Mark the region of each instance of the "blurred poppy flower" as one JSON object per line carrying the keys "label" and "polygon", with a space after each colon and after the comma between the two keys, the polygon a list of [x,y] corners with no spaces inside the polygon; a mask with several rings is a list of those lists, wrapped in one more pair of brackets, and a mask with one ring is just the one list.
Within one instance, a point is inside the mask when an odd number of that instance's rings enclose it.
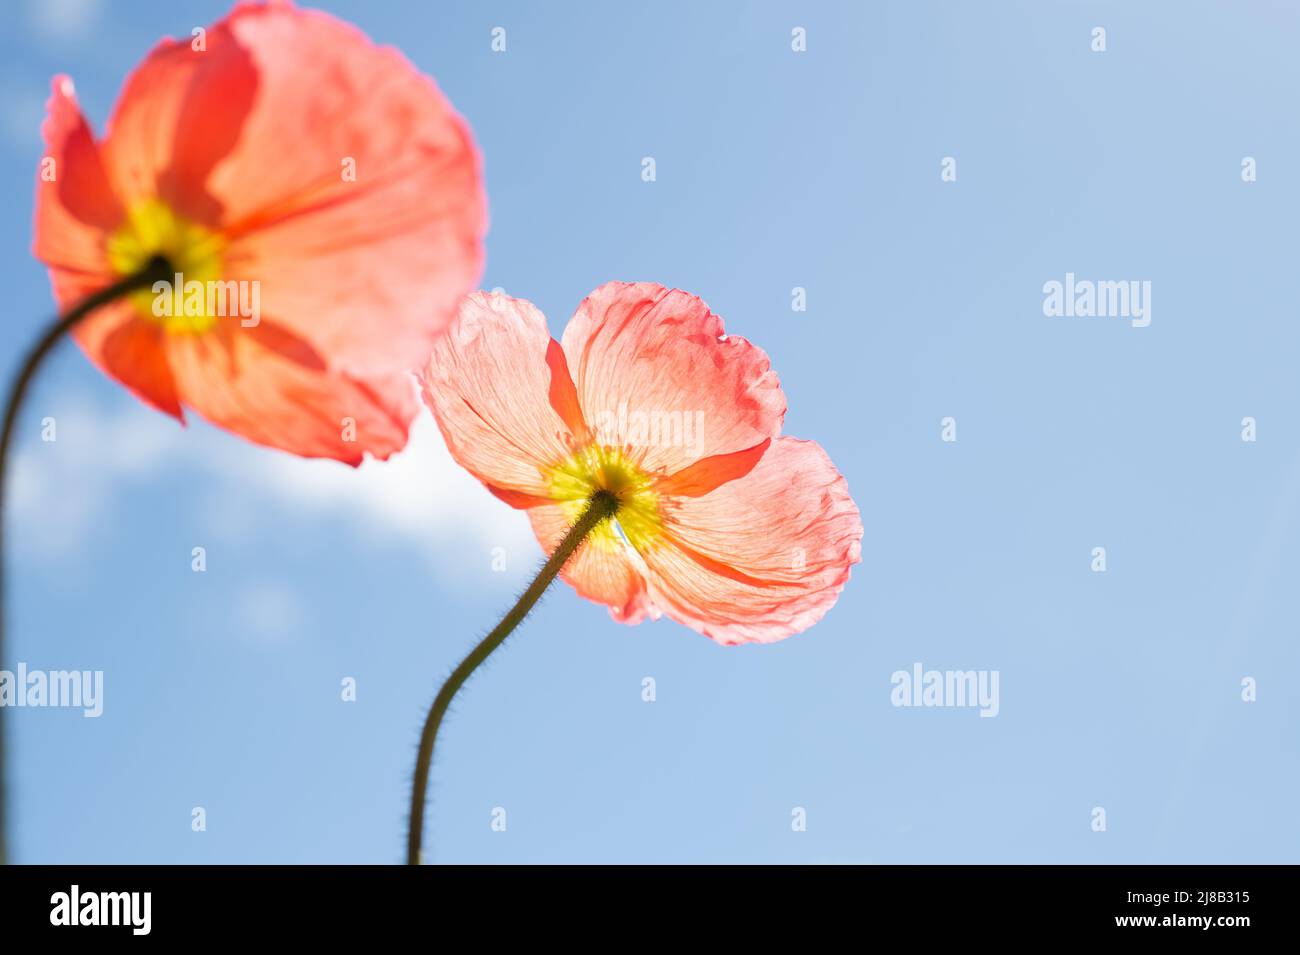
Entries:
{"label": "blurred poppy flower", "polygon": [[594,291],[578,308],[559,343],[550,337],[544,316],[527,301],[478,292],[468,296],[422,374],[423,393],[455,458],[503,501],[527,511],[541,546],[550,554],[598,494],[613,499],[614,516],[594,528],[560,573],[583,597],[608,605],[615,619],[630,623],[663,614],[724,644],[774,641],[809,627],[831,608],[859,557],[863,528],[844,479],[818,444],[779,435],[786,402],[765,353],[744,339],[725,335],[722,321],[697,297],[651,283],[610,283]]}
{"label": "blurred poppy flower", "polygon": [[218,23],[184,41],[162,40],[126,82],[102,140],[96,141],[78,107],[70,79],[56,77],[43,131],[48,148],[36,196],[35,255],[48,265],[56,297],[63,309],[163,258],[176,281],[137,290],[84,318],[72,332],[92,361],[147,403],[180,419],[186,405],[216,424],[264,446],[358,464],[366,451],[382,459],[402,447],[418,404],[410,378],[454,313],[456,302],[481,276],[486,210],[479,159],[468,128],[432,82],[392,48],[377,47],[354,27],[325,14],[281,3],[243,4]]}

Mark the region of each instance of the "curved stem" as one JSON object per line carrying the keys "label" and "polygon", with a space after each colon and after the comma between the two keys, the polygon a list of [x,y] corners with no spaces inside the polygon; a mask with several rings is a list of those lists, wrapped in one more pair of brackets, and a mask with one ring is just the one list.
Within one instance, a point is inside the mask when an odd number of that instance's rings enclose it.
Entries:
{"label": "curved stem", "polygon": [[[96,309],[133,291],[151,286],[155,281],[172,279],[172,270],[166,260],[159,257],[153,259],[139,272],[129,275],[83,299],[52,324],[26,355],[20,371],[9,390],[0,440],[0,670],[6,658],[5,629],[5,573],[4,562],[5,538],[4,513],[11,441],[20,410],[31,382],[44,359],[66,334]],[[4,707],[0,706],[0,866],[6,863],[7,804],[6,797]]]}
{"label": "curved stem", "polygon": [[426,793],[435,740],[442,719],[456,693],[473,672],[506,638],[521,622],[590,532],[616,512],[618,503],[611,494],[600,492],[593,496],[586,510],[570,529],[519,600],[494,629],[471,651],[446,680],[436,697],[424,724],[418,754],[412,791],[409,821],[407,864],[414,865],[421,864],[421,846]]}

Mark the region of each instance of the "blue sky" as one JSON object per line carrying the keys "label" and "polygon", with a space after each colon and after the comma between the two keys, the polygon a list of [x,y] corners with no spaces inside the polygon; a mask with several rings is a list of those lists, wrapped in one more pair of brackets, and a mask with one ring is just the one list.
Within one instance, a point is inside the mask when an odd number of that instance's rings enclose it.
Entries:
{"label": "blue sky", "polygon": [[[438,3],[321,3],[431,72],[474,129],[485,158],[492,219],[484,284],[537,302],[557,336],[580,298],[607,279],[650,280],[691,290],[771,355],[790,403],[785,433],[820,441],[846,476],[866,525],[862,561],[835,609],[814,629],[771,647],[722,648],[669,620],[628,628],[559,587],[459,697],[440,741],[425,843],[441,862],[1295,862],[1299,768],[1300,387],[1294,277],[1300,11],[1279,3]],[[397,862],[402,856],[408,785],[419,724],[440,679],[509,605],[541,556],[525,522],[458,470],[426,417],[402,457],[357,471],[252,447],[197,420],[184,430],[130,398],[68,345],[46,368],[27,409],[11,491],[11,666],[104,671],[104,711],[11,709],[13,856],[19,862]],[[29,253],[41,110],[51,74],[68,71],[98,129],[130,68],[157,40],[216,20],[225,4],[36,0],[11,7],[0,43],[0,257],[8,316],[0,330],[8,372],[54,307],[43,271]],[[1079,279],[1151,281],[1151,324],[1043,315],[1043,283]],[[1000,712],[892,706],[891,673],[924,668],[999,672]],[[192,547],[206,547],[208,571],[191,572]],[[39,440],[44,416],[57,419],[57,442]],[[344,677],[357,680],[357,702],[339,700]],[[1242,182],[1242,157],[1256,159],[1258,181]],[[791,311],[792,288],[807,289],[807,311]],[[791,50],[792,28],[806,28],[807,52]],[[494,26],[508,31],[504,54],[489,46]],[[1257,441],[1240,440],[1245,416],[1257,419]],[[941,181],[942,158],[956,158],[957,180]],[[207,831],[191,831],[192,808],[206,809]],[[644,156],[656,158],[657,181],[641,181]],[[957,441],[941,441],[942,418],[955,418]],[[1093,548],[1106,548],[1106,572],[1093,572]]]}

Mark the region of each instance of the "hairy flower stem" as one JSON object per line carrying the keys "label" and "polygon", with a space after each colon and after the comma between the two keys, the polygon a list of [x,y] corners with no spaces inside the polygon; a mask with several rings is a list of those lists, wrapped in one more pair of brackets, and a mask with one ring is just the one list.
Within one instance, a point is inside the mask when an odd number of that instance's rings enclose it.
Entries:
{"label": "hairy flower stem", "polygon": [[443,684],[434,701],[423,727],[413,782],[409,821],[407,863],[412,866],[421,864],[421,848],[427,785],[437,731],[453,697],[473,672],[509,635],[522,621],[588,535],[601,523],[615,514],[619,503],[613,495],[602,491],[592,496],[587,508],[570,529],[532,582],[501,621],[461,662]]}
{"label": "hairy flower stem", "polygon": [[[155,282],[172,278],[172,268],[163,257],[155,257],[140,271],[124,277],[112,284],[88,296],[57,319],[29,351],[8,394],[0,443],[0,670],[6,661],[5,624],[5,496],[10,458],[10,448],[19,413],[29,387],[42,362],[64,336],[96,309],[136,290],[150,287]],[[0,866],[7,862],[6,748],[5,709],[0,705]]]}

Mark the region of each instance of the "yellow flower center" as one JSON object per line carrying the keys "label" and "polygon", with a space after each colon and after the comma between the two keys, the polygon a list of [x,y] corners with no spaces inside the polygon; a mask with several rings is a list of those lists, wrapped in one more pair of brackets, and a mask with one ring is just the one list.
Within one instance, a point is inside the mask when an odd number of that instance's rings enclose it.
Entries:
{"label": "yellow flower center", "polygon": [[206,331],[214,325],[218,316],[210,313],[208,290],[221,280],[223,254],[226,243],[222,235],[178,216],[166,203],[156,198],[142,201],[131,207],[123,225],[108,238],[106,249],[109,263],[116,274],[124,276],[139,272],[155,257],[162,256],[181,277],[182,288],[174,288],[175,274],[169,278],[167,290],[144,288],[130,294],[129,298],[143,316],[163,325],[166,331],[176,333],[197,333]]}
{"label": "yellow flower center", "polygon": [[591,444],[576,453],[552,471],[550,491],[552,498],[562,505],[571,523],[576,521],[586,509],[593,495],[603,491],[613,496],[619,504],[613,520],[601,523],[588,537],[592,545],[615,551],[623,546],[620,536],[636,550],[641,551],[653,544],[663,531],[657,493],[652,489],[650,478],[620,449]]}

